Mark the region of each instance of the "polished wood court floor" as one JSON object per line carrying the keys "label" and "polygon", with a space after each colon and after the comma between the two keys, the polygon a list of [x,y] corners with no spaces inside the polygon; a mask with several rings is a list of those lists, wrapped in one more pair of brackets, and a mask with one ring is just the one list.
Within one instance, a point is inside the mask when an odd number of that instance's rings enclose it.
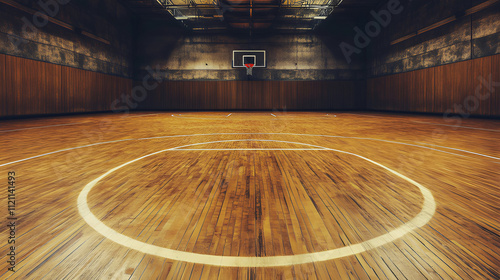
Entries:
{"label": "polished wood court floor", "polygon": [[[346,112],[139,112],[128,114],[99,114],[0,121],[0,180],[3,184],[0,202],[4,225],[0,229],[1,279],[500,279],[500,121],[483,119],[452,119],[436,116]],[[7,255],[9,251],[7,220],[8,174],[12,170],[16,175],[16,273],[8,271]],[[315,259],[328,251],[333,252],[325,259]]]}

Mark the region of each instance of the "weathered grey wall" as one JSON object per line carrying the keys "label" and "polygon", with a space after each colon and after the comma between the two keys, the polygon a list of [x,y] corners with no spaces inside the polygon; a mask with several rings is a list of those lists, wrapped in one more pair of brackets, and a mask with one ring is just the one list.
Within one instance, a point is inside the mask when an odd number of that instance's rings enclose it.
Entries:
{"label": "weathered grey wall", "polygon": [[340,39],[334,39],[336,34],[310,35],[273,35],[256,37],[221,35],[204,35],[186,34],[174,26],[167,23],[150,21],[143,23],[138,33],[137,48],[137,65],[139,66],[138,79],[146,74],[145,67],[160,68],[162,77],[169,80],[247,80],[245,68],[232,68],[232,50],[263,49],[267,51],[267,68],[254,68],[253,73],[254,78],[258,80],[351,80],[364,78],[364,58],[360,57],[351,64],[347,63],[340,49],[336,48],[336,44]]}
{"label": "weathered grey wall", "polygon": [[[133,27],[131,15],[117,0],[70,0],[58,1],[66,4],[58,4],[56,10],[52,4],[46,12],[39,3],[59,3],[53,0],[32,1],[28,0],[15,0],[19,3],[33,10],[41,11],[45,14],[53,15],[54,18],[77,28],[76,30],[70,30],[52,23],[43,24],[43,18],[39,17],[34,18],[32,14],[10,6],[0,3],[0,53],[93,71],[127,77],[131,77],[133,70],[132,60],[133,52]],[[109,44],[81,35],[82,30],[108,41]]]}
{"label": "weathered grey wall", "polygon": [[[496,54],[500,53],[500,8],[498,4],[491,6],[480,12],[467,16],[462,16],[460,13],[486,0],[442,0],[438,1],[430,0],[400,0],[401,4],[404,8],[401,13],[393,17],[388,26],[382,29],[380,35],[375,38],[367,48],[367,77],[373,77],[387,75],[442,65]],[[454,15],[458,15],[458,19],[452,22],[399,43],[390,46],[390,42],[416,32],[416,31],[429,26]],[[377,11],[385,7],[384,3]]]}

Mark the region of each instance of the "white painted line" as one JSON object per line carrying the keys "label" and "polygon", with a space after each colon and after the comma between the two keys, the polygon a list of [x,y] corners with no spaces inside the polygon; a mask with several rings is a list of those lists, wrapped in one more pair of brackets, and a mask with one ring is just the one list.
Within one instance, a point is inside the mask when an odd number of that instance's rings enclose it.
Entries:
{"label": "white painted line", "polygon": [[277,116],[271,113],[272,116],[276,117]]}
{"label": "white painted line", "polygon": [[471,129],[487,131],[496,132],[500,132],[500,130],[489,129],[473,127],[465,126],[453,125],[441,124],[428,122],[418,121],[412,120],[411,122],[427,124],[435,125],[440,126],[444,126],[458,128],[462,128]]}
{"label": "white painted line", "polygon": [[[63,149],[30,157],[2,164],[0,164],[0,167],[7,166],[12,164],[26,161],[37,158],[68,151],[99,145],[115,143],[129,141],[137,141],[157,139],[161,139],[181,137],[191,137],[223,135],[284,135],[303,136],[316,137],[337,138],[350,139],[365,140],[383,142],[416,147],[453,155],[462,157],[466,157],[466,156],[441,150],[420,145],[410,144],[402,142],[393,141],[381,139],[354,137],[345,136],[325,135],[304,134],[284,133],[213,133],[211,134],[202,134],[180,135],[158,136],[154,137],[140,138],[133,138],[102,142],[86,145]],[[489,158],[493,158],[490,156],[465,150],[455,149],[462,152],[476,155]]]}
{"label": "white painted line", "polygon": [[[186,145],[163,150],[143,156],[111,169],[86,185],[78,196],[78,209],[81,216],[87,223],[99,233],[108,239],[128,248],[147,254],[174,260],[192,263],[225,267],[267,267],[286,266],[317,262],[326,261],[357,254],[388,244],[421,227],[428,223],[432,218],[436,209],[436,205],[433,195],[428,189],[409,178],[383,165],[362,156],[353,153],[321,147],[328,150],[355,156],[371,163],[407,181],[417,187],[422,194],[424,201],[421,211],[413,219],[399,227],[387,233],[375,238],[359,243],[335,249],[319,252],[294,255],[261,257],[218,256],[180,251],[161,247],[139,241],[124,235],[107,226],[102,222],[91,212],[87,203],[88,194],[97,183],[104,178],[119,169],[142,159],[168,151],[181,150],[180,148],[198,145],[213,143],[214,142],[206,142]],[[251,139],[245,139],[243,140],[227,140],[230,141],[255,141]],[[303,145],[316,146],[308,144],[302,143]]]}
{"label": "white painted line", "polygon": [[[380,116],[376,116],[364,114],[350,113],[343,113],[345,114],[354,115],[365,116],[374,118],[378,118]],[[382,115],[381,117],[383,117]]]}
{"label": "white painted line", "polygon": [[[313,147],[319,150],[323,150],[328,149],[321,146],[297,142],[286,141],[280,140],[257,139],[247,139],[241,140],[237,139],[235,140],[223,140],[207,142],[201,143],[191,144],[170,149],[168,150],[181,150],[181,149],[178,148],[188,147],[205,144],[225,143],[230,142],[251,142],[249,141],[256,142],[274,142],[291,144],[307,146]],[[215,149],[218,150],[233,150],[229,148],[228,149],[222,148],[220,149]],[[274,149],[269,149],[272,150],[283,150],[280,148],[272,148]],[[187,150],[188,149],[183,149],[183,150]],[[303,149],[298,149],[301,150],[305,150]]]}
{"label": "white painted line", "polygon": [[[172,117],[187,119],[199,119],[214,120],[219,121],[224,119],[220,117],[216,118],[207,118],[199,117],[181,116],[181,114],[179,114],[179,116],[172,115]],[[226,117],[228,117],[227,115]]]}
{"label": "white painted line", "polygon": [[124,140],[119,140],[104,142],[97,143],[70,148],[59,150],[52,152],[46,153],[39,155],[15,161],[3,164],[0,164],[0,168],[1,167],[9,165],[16,163],[22,162],[50,155],[59,153],[78,149],[95,146],[104,144],[115,143],[119,142],[130,141],[129,139],[122,139]]}
{"label": "white painted line", "polygon": [[158,114],[144,114],[146,115],[131,116],[125,117],[127,118],[131,118],[142,117],[147,116],[160,115]]}
{"label": "white painted line", "polygon": [[17,129],[7,130],[0,130],[0,133],[9,132],[20,131],[25,130],[36,129],[52,127],[66,126],[82,124],[89,123],[87,122],[83,122],[81,123],[71,123],[65,124],[51,125],[45,126],[33,127]]}
{"label": "white painted line", "polygon": [[466,153],[473,154],[490,158],[497,160],[500,160],[500,158],[487,155],[485,155],[473,152],[468,151],[455,148],[448,147],[436,145],[434,144],[430,144],[419,142],[417,142],[418,144],[425,145],[447,149],[464,152]]}
{"label": "white painted line", "polygon": [[220,148],[222,149],[176,149],[174,150],[187,151],[318,151],[327,150],[325,149],[316,149],[312,148],[308,149],[303,149],[283,148],[274,148],[276,149],[270,148],[247,148],[249,149],[242,148],[240,149],[236,148],[232,149],[228,148],[229,149]]}

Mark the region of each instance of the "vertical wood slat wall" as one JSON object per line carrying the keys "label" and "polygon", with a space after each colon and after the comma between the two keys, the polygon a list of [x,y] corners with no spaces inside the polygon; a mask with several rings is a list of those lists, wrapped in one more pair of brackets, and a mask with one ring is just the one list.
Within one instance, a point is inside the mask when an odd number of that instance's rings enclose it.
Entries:
{"label": "vertical wood slat wall", "polygon": [[149,93],[147,99],[141,103],[139,109],[156,110],[260,110],[284,109],[291,110],[318,110],[341,109],[364,109],[365,84],[361,81],[163,81],[156,89]]}
{"label": "vertical wood slat wall", "polygon": [[11,116],[67,113],[105,111],[111,110],[111,103],[123,93],[130,93],[133,80],[124,78],[38,61],[0,54],[0,116]]}
{"label": "vertical wood slat wall", "polygon": [[[490,76],[493,83],[500,83],[500,54],[476,59],[404,73],[368,79],[367,84],[367,109],[414,112],[446,113],[449,109],[453,113],[459,113],[466,108],[464,104],[468,103],[469,112],[475,115],[500,116],[500,87],[496,87],[495,91],[491,92],[481,81],[481,77],[489,82]],[[478,95],[488,97],[476,104],[476,90]]]}
{"label": "vertical wood slat wall", "polygon": [[[470,113],[477,115],[500,116],[500,90],[497,85],[493,93],[481,82],[480,78],[495,83],[500,83],[500,54],[482,58],[367,80],[366,105],[364,83],[360,81],[163,81],[156,90],[148,93],[148,97],[137,109],[162,110],[227,110],[234,109],[261,110],[279,109],[296,110],[367,109],[419,112],[443,113],[450,110],[456,114],[463,110],[465,102],[469,101],[469,108],[476,109]],[[0,54],[0,116],[6,116],[103,111],[111,110],[111,103],[123,94],[130,94],[133,83],[130,79],[6,55]],[[489,97],[479,103],[478,108],[473,108],[475,94]]]}

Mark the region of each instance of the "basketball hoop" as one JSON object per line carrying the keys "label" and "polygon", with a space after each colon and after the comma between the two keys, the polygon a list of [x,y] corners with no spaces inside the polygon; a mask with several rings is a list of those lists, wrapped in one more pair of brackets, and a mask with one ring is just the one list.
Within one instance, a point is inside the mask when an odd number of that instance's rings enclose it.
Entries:
{"label": "basketball hoop", "polygon": [[252,75],[252,70],[254,66],[255,65],[251,63],[247,63],[246,65],[245,63],[245,66],[247,70],[247,75]]}

